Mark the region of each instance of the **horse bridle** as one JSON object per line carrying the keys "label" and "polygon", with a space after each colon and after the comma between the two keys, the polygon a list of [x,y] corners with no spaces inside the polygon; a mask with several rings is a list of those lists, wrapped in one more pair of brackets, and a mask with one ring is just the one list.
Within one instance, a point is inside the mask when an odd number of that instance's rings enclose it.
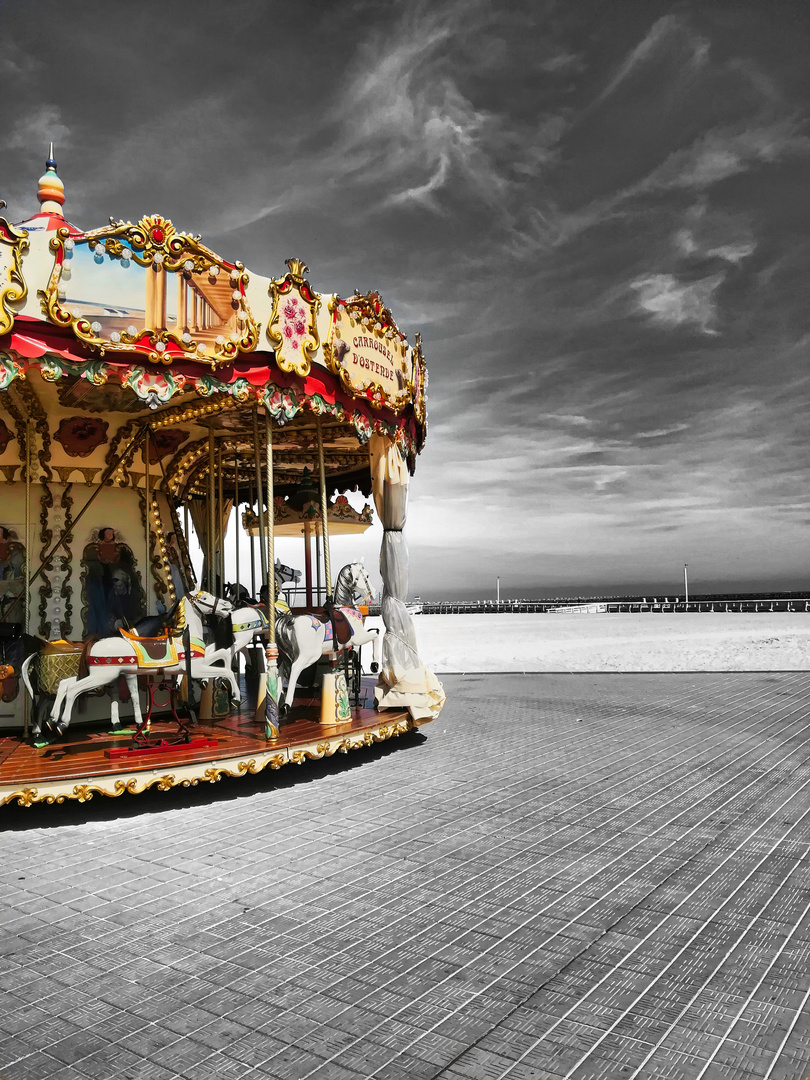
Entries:
{"label": "horse bridle", "polygon": [[[202,609],[195,603],[195,594],[188,593],[185,598],[189,602],[196,613],[200,618],[202,622],[206,616],[215,614],[218,605],[220,601],[220,597],[214,596],[214,603],[212,608],[207,612]],[[203,594],[199,592],[196,595],[198,597]]]}

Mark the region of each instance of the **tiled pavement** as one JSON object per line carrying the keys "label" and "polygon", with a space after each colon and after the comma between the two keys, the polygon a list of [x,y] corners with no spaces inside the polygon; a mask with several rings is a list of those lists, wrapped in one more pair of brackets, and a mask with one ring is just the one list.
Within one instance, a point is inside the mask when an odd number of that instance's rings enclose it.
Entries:
{"label": "tiled pavement", "polygon": [[440,719],[418,735],[326,761],[206,787],[60,807],[1,810],[3,931],[0,1075],[6,1080],[317,1078],[321,1080],[620,1078],[804,1080],[810,1073],[810,823],[809,674],[565,675],[444,677],[450,699]]}

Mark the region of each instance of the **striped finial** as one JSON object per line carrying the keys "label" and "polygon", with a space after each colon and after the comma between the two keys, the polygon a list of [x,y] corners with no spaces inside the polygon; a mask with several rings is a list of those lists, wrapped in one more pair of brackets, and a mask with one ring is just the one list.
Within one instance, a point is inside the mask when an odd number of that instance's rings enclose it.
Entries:
{"label": "striped finial", "polygon": [[50,143],[49,156],[46,162],[46,173],[39,179],[38,196],[42,212],[51,213],[62,215],[62,206],[65,201],[64,186],[56,171],[56,162],[53,156],[53,143]]}

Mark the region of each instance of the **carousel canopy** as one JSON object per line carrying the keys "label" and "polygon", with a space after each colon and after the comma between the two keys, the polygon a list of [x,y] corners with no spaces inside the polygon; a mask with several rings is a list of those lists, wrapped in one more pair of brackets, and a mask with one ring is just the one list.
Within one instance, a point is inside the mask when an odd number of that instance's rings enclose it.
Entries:
{"label": "carousel canopy", "polygon": [[[88,231],[64,218],[65,191],[51,150],[39,187],[40,212],[14,226],[0,217],[0,391],[28,382],[39,415],[71,420],[51,448],[56,464],[67,470],[103,427],[110,461],[145,419],[149,421],[151,461],[159,463],[166,487],[179,499],[202,497],[206,489],[208,436],[212,430],[222,451],[220,466],[227,496],[248,491],[253,440],[252,406],[270,415],[275,427],[276,495],[291,496],[300,485],[304,468],[312,466],[316,426],[320,426],[325,446],[327,479],[331,490],[370,489],[368,440],[375,432],[394,440],[411,472],[424,441],[426,371],[418,334],[411,346],[377,291],[345,297],[316,291],[307,279],[308,269],[299,258],[286,259],[286,274],[264,277],[216,254],[198,237],[181,231],[157,213],[134,223],[114,220]],[[116,480],[131,480],[126,463]]]}

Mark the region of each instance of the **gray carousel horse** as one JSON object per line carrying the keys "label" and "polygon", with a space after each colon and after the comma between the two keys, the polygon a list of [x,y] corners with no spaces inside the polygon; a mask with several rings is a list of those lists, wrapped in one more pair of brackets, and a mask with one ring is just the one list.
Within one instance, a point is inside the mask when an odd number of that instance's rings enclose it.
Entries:
{"label": "gray carousel horse", "polygon": [[369,601],[373,593],[363,562],[354,562],[343,567],[337,577],[334,590],[334,609],[345,618],[349,631],[348,639],[342,643],[334,641],[331,620],[322,621],[317,616],[308,614],[295,615],[291,613],[280,616],[276,621],[276,639],[280,653],[282,678],[287,684],[280,710],[283,715],[288,714],[293,702],[297,683],[302,671],[318,661],[324,653],[344,650],[371,642],[373,646],[373,662],[370,669],[375,672],[379,670],[381,640],[378,629],[364,627],[364,617],[354,605],[357,601]]}

